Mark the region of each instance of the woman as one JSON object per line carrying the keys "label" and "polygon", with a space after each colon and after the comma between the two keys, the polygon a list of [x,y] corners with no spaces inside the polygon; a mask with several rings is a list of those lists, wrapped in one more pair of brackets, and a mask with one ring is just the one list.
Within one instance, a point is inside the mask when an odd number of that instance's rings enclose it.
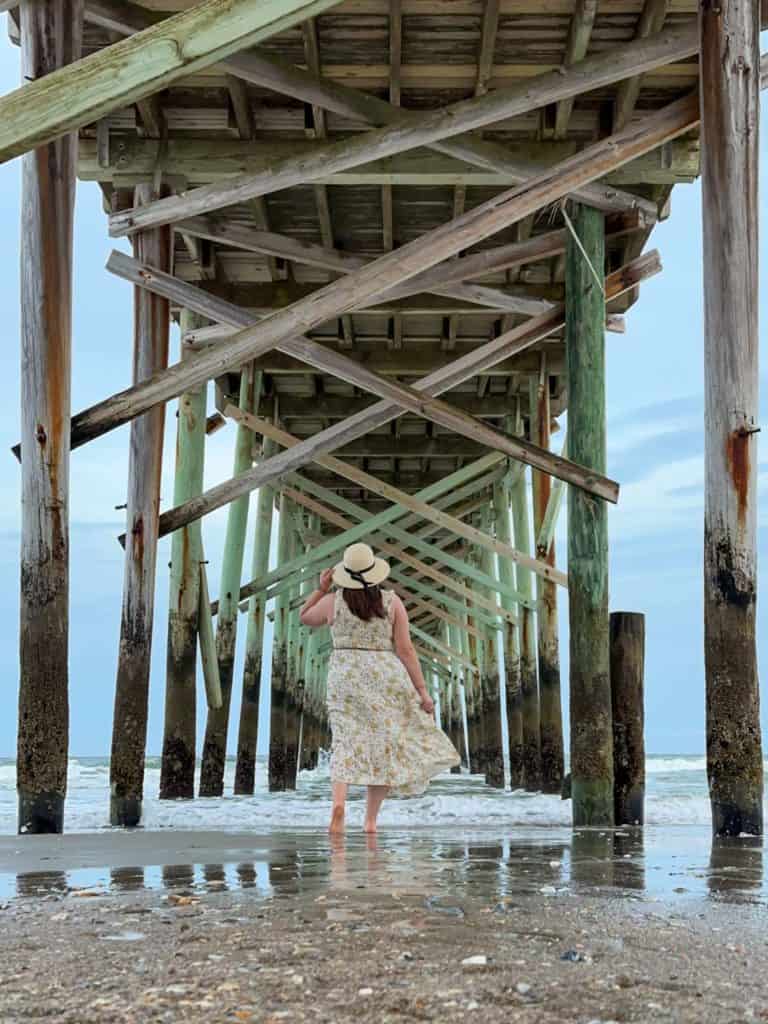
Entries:
{"label": "woman", "polygon": [[[390,572],[388,562],[375,557],[369,545],[357,543],[347,548],[342,562],[321,574],[320,587],[310,595],[299,612],[302,624],[312,627],[331,626],[333,648],[328,675],[327,699],[332,729],[331,781],[333,806],[329,832],[343,833],[348,785],[368,786],[364,832],[375,834],[379,810],[387,794],[407,796],[423,792],[431,777],[460,762],[459,754],[434,722],[434,711],[411,639],[406,608],[396,593],[379,589]],[[329,593],[332,581],[339,589],[335,594]]]}

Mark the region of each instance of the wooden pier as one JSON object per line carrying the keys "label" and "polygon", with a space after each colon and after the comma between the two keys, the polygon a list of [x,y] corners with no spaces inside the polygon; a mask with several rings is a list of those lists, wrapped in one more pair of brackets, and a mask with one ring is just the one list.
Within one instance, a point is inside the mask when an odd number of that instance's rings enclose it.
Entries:
{"label": "wooden pier", "polygon": [[[199,796],[223,795],[226,751],[237,750],[235,793],[254,793],[261,679],[270,679],[269,788],[295,789],[298,770],[314,767],[331,742],[324,698],[330,641],[299,624],[301,598],[348,543],[364,538],[391,561],[392,584],[409,608],[417,652],[437,697],[441,721],[469,768],[492,786],[560,793],[564,772],[561,689],[569,687],[571,786],[574,825],[642,824],[643,768],[643,616],[610,616],[607,504],[622,500],[606,460],[605,354],[661,261],[651,242],[655,224],[671,215],[673,185],[703,177],[706,422],[705,608],[707,751],[715,833],[762,833],[762,763],[755,639],[757,484],[757,205],[759,92],[768,71],[759,54],[760,5],[753,0],[604,0],[148,0],[0,0],[12,38],[22,46],[23,84],[0,100],[0,161],[20,157],[23,167],[21,420],[22,536],[18,779],[20,832],[62,832],[68,755],[68,487],[70,459],[88,459],[88,441],[130,423],[123,598],[111,760],[111,822],[130,827],[141,821],[155,588],[170,586],[161,798],[194,798],[196,757],[202,757]],[[133,377],[124,390],[85,410],[70,410],[73,198],[76,178],[99,182],[109,235],[132,240],[133,255],[115,249],[105,268],[135,290]],[[206,491],[202,480],[207,435],[220,428],[232,437],[232,478]],[[205,562],[205,515],[228,508],[222,565]],[[176,479],[160,484],[164,419],[177,417]],[[561,678],[557,607],[560,588],[568,590],[570,679]],[[169,582],[157,578],[157,542],[173,536]],[[195,736],[196,694],[203,680],[209,708],[205,736]],[[567,550],[553,542],[559,511],[567,507]],[[181,351],[168,352],[171,319],[181,323]],[[237,644],[245,650],[243,677],[235,678]],[[275,623],[272,649],[263,640],[268,616]],[[254,539],[251,565],[243,565],[248,535]]]}

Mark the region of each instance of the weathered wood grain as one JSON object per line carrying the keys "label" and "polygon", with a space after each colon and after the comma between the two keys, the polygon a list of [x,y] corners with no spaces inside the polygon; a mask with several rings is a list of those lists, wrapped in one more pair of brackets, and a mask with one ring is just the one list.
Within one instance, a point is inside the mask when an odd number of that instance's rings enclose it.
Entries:
{"label": "weathered wood grain", "polygon": [[702,132],[703,136],[702,191],[704,267],[705,484],[704,555],[704,602],[708,772],[714,831],[717,835],[763,834],[763,768],[756,647],[758,452],[758,267],[759,27],[760,5],[746,0],[725,0],[720,4],[703,3],[701,21]]}

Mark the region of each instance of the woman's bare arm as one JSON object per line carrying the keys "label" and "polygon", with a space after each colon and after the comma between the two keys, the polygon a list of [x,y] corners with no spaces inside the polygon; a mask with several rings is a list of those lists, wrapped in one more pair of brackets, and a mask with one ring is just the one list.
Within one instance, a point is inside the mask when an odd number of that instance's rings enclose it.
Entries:
{"label": "woman's bare arm", "polygon": [[319,588],[312,592],[300,609],[300,621],[303,625],[316,628],[328,625],[332,622],[334,602],[334,596],[328,592],[331,584],[332,570],[327,568],[321,575]]}
{"label": "woman's bare arm", "polygon": [[429,713],[433,713],[434,705],[427,691],[426,685],[416,652],[411,639],[407,610],[399,597],[395,594],[392,599],[393,615],[393,640],[395,652],[404,665],[414,686],[421,700],[423,709]]}

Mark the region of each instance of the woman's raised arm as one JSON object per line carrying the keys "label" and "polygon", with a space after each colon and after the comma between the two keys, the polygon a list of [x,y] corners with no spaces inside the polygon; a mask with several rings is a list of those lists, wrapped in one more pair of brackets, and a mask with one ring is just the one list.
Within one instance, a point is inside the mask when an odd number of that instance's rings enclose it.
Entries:
{"label": "woman's raised arm", "polygon": [[303,625],[315,628],[330,625],[333,616],[334,596],[328,592],[332,581],[332,569],[325,569],[321,575],[319,588],[313,591],[301,607],[300,614],[300,621]]}

